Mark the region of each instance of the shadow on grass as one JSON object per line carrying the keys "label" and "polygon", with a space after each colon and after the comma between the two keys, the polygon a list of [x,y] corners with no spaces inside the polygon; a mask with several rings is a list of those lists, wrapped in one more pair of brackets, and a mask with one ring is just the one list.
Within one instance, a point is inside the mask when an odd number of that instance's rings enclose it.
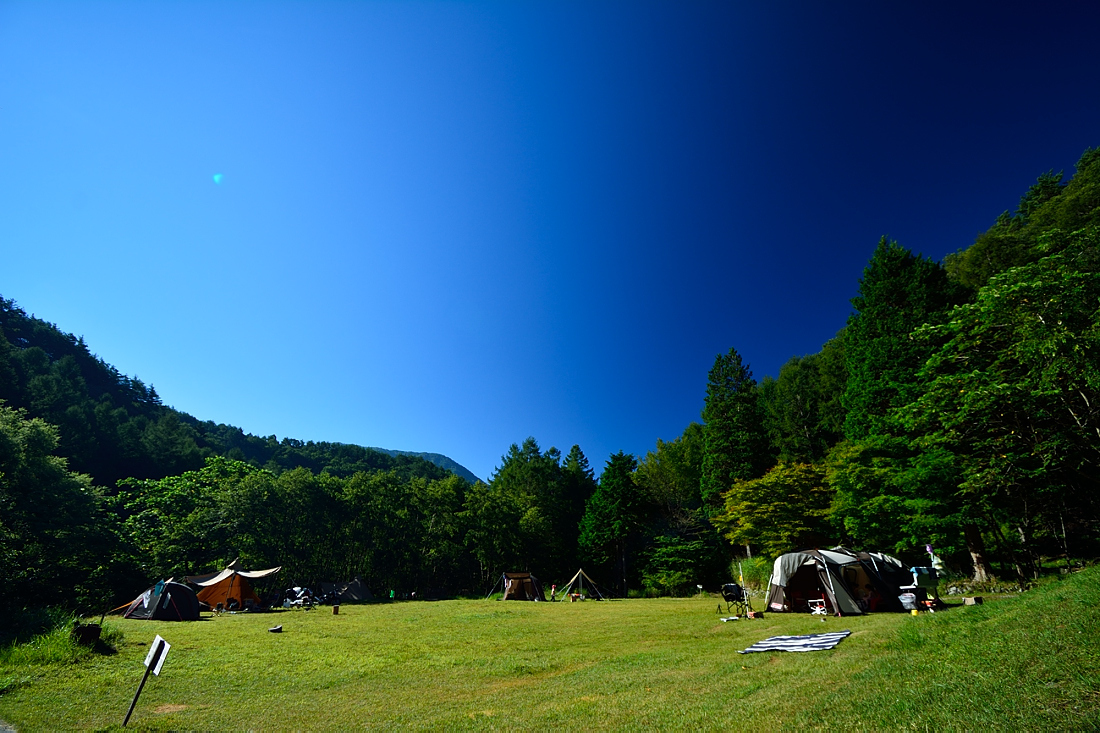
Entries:
{"label": "shadow on grass", "polygon": [[61,626],[71,626],[74,619],[73,613],[56,609],[25,609],[11,613],[6,623],[0,625],[0,648],[10,647],[24,644]]}

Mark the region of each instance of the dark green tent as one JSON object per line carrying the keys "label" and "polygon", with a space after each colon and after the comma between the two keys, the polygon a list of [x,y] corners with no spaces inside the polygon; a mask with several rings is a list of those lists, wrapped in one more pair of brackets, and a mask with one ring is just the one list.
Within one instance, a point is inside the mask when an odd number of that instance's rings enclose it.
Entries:
{"label": "dark green tent", "polygon": [[183,621],[199,619],[199,603],[195,592],[187,586],[170,580],[159,582],[137,597],[130,605],[124,614],[124,618],[151,620],[176,620]]}

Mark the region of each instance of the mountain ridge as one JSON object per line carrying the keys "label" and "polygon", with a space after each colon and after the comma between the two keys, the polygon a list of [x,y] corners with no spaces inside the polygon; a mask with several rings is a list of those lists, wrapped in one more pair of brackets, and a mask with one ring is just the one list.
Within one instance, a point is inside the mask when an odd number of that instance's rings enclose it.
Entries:
{"label": "mountain ridge", "polygon": [[383,448],[369,445],[368,450],[375,450],[393,456],[408,456],[417,457],[450,471],[472,483],[484,482],[465,467],[447,456],[440,453],[407,451]]}
{"label": "mountain ridge", "polygon": [[221,455],[279,472],[299,467],[346,477],[358,471],[389,471],[435,479],[452,473],[470,482],[479,480],[468,469],[443,454],[374,448],[350,444],[258,436],[246,433],[239,427],[202,420],[163,403],[153,386],[128,376],[90,351],[83,338],[61,330],[58,326],[27,313],[12,300],[0,296],[0,401],[56,426],[60,436],[59,454],[68,459],[72,469],[90,475],[97,484],[113,488],[121,478],[157,479],[199,468],[207,457]]}

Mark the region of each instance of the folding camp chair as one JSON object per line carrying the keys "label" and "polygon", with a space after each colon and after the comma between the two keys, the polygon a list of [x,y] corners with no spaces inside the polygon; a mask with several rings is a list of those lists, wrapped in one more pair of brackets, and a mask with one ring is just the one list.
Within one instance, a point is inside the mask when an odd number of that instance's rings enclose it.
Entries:
{"label": "folding camp chair", "polygon": [[747,616],[749,609],[748,600],[743,588],[736,583],[727,583],[722,588],[722,596],[727,605],[727,614],[732,610],[739,616]]}

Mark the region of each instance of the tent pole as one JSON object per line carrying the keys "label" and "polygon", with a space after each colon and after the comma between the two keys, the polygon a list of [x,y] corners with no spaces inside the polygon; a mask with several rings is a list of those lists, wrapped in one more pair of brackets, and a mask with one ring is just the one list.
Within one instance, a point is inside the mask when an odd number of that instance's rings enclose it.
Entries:
{"label": "tent pole", "polygon": [[834,607],[834,611],[838,617],[840,614],[839,604],[837,603],[835,589],[832,579],[832,576],[827,563],[822,559],[822,566],[825,570],[829,585],[830,592],[832,596],[832,600]]}
{"label": "tent pole", "polygon": [[504,577],[503,573],[500,578],[490,591],[485,600],[487,600],[490,598],[502,581]]}

